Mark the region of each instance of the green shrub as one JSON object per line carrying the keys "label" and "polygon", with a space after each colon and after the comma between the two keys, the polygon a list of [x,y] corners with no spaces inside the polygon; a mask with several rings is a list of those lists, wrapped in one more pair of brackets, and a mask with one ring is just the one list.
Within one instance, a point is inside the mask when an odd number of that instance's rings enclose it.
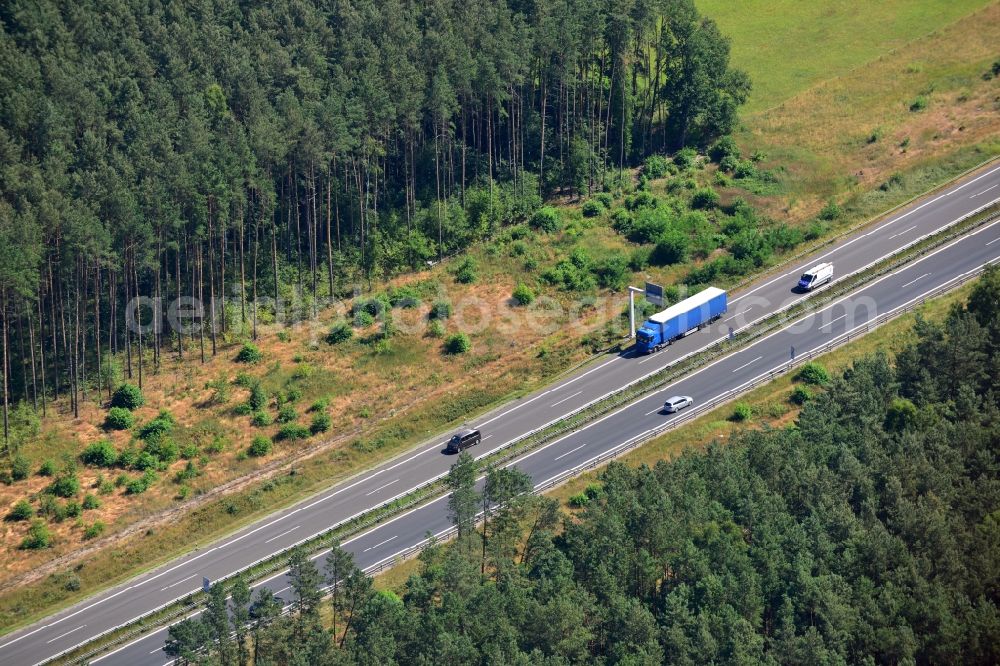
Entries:
{"label": "green shrub", "polygon": [[239,416],[244,416],[249,415],[253,413],[253,408],[251,404],[245,403],[241,403],[236,405],[232,408],[232,414]]}
{"label": "green shrub", "polygon": [[655,247],[649,257],[650,263],[661,266],[681,263],[687,260],[690,247],[690,238],[681,231],[671,230],[663,234],[657,242]]}
{"label": "green shrub", "polygon": [[529,237],[531,233],[530,228],[524,224],[519,224],[508,228],[507,233],[511,240],[521,240]]}
{"label": "green shrub", "polygon": [[197,457],[199,454],[199,450],[196,444],[190,443],[183,446],[180,450],[180,457],[187,460],[190,460]]}
{"label": "green shrub", "polygon": [[803,365],[795,375],[795,379],[802,381],[808,384],[819,385],[825,385],[831,380],[828,371],[821,364],[814,362],[810,362]]}
{"label": "green shrub", "polygon": [[246,403],[251,411],[255,412],[263,410],[267,406],[268,400],[268,396],[259,382],[255,382],[250,389],[250,394]]}
{"label": "green shrub", "polygon": [[332,327],[326,337],[326,341],[328,344],[335,345],[350,340],[353,335],[353,329],[345,322],[340,322]]}
{"label": "green shrub", "polygon": [[730,155],[722,158],[719,162],[719,171],[722,172],[734,173],[741,163],[740,157]]}
{"label": "green shrub", "polygon": [[131,411],[136,409],[144,404],[144,399],[141,390],[133,384],[126,383],[119,386],[112,395],[110,406],[123,408]]}
{"label": "green shrub", "polygon": [[822,220],[831,221],[840,218],[843,214],[843,210],[834,200],[830,200],[819,213],[818,217]]}
{"label": "green shrub", "polygon": [[224,436],[216,436],[211,443],[207,446],[205,448],[206,453],[213,454],[218,454],[225,450],[227,442]]}
{"label": "green shrub", "polygon": [[827,233],[827,225],[818,220],[815,220],[807,227],[804,233],[804,239],[809,241],[818,239]]}
{"label": "green shrub", "polygon": [[284,398],[284,402],[295,402],[302,398],[302,393],[300,389],[293,387],[287,390]]}
{"label": "green shrub", "polygon": [[636,211],[648,208],[655,208],[659,207],[659,199],[654,195],[647,191],[640,191],[633,195],[627,196],[624,201],[627,211]]}
{"label": "green shrub", "polygon": [[519,282],[512,292],[512,296],[518,305],[525,306],[531,304],[535,298],[535,294],[528,286],[521,282]]}
{"label": "green shrub", "polygon": [[179,448],[175,442],[169,438],[159,438],[145,443],[144,451],[154,456],[160,461],[167,464],[173,463],[180,457],[179,452]]}
{"label": "green shrub", "polygon": [[447,301],[437,301],[432,306],[429,313],[429,318],[439,320],[447,319],[451,316],[452,310],[451,304]]}
{"label": "green shrub", "polygon": [[919,95],[910,103],[909,110],[912,112],[919,112],[924,110],[928,107],[929,103],[927,96],[923,95]]}
{"label": "green shrub", "polygon": [[641,271],[649,266],[652,250],[647,247],[639,247],[632,250],[629,257],[628,264],[629,269],[635,272]]}
{"label": "green shrub", "polygon": [[212,405],[223,405],[229,402],[231,395],[231,390],[229,382],[223,376],[212,381],[206,382],[206,389],[211,389],[212,393],[207,402]]}
{"label": "green shrub", "polygon": [[150,441],[162,439],[170,434],[174,426],[174,419],[167,413],[161,412],[161,414],[141,427],[138,434],[139,439],[146,441]]}
{"label": "green shrub", "polygon": [[755,163],[750,160],[739,160],[736,164],[732,171],[734,177],[738,179],[754,179],[761,175]]}
{"label": "green shrub", "polygon": [[310,431],[306,426],[294,423],[290,423],[281,427],[281,429],[276,433],[275,438],[276,441],[304,439],[310,437]]}
{"label": "green shrub", "polygon": [[740,159],[740,151],[733,137],[728,135],[722,137],[716,141],[709,151],[709,155],[712,160],[718,163],[727,158],[731,158]]}
{"label": "green shrub", "polygon": [[259,363],[263,359],[263,355],[259,348],[253,343],[247,342],[242,347],[238,353],[235,360],[240,363],[253,364]]}
{"label": "green shrub", "polygon": [[642,172],[647,178],[652,179],[662,178],[668,174],[668,162],[666,158],[659,155],[651,155],[644,162]]}
{"label": "green shrub", "polygon": [[534,213],[529,222],[531,226],[545,233],[552,233],[558,230],[560,226],[560,215],[558,210],[550,206],[546,206],[539,209]]}
{"label": "green shrub", "polygon": [[421,299],[418,291],[414,287],[407,285],[391,288],[388,293],[389,300],[392,307],[413,308],[420,305]]}
{"label": "green shrub", "polygon": [[118,454],[117,462],[117,466],[123,469],[129,469],[134,467],[137,461],[139,453],[131,444]]}
{"label": "green shrub", "polygon": [[78,478],[75,473],[67,473],[57,477],[47,490],[58,497],[67,498],[75,497],[80,492],[80,483]]}
{"label": "green shrub", "polygon": [[449,354],[462,354],[468,352],[471,347],[471,341],[467,335],[463,333],[455,333],[447,338],[445,345],[445,351]]}
{"label": "green shrub", "polygon": [[604,497],[604,488],[599,484],[588,484],[584,491],[584,493],[589,500],[595,501]]}
{"label": "green shrub", "polygon": [[131,495],[135,495],[145,493],[156,481],[158,476],[150,469],[144,472],[142,476],[131,480],[125,484],[126,494]]}
{"label": "green shrub", "polygon": [[673,161],[676,166],[681,169],[686,169],[693,165],[697,155],[696,151],[692,148],[683,148],[673,156]]}
{"label": "green shrub", "polygon": [[297,419],[298,415],[296,409],[291,405],[284,405],[279,410],[276,420],[279,423],[288,423]]}
{"label": "green shrub", "polygon": [[65,518],[65,506],[59,502],[54,495],[47,493],[43,493],[39,500],[38,514],[44,516],[49,516],[56,522],[62,522]]}
{"label": "green shrub", "polygon": [[781,222],[779,225],[769,228],[765,234],[765,243],[776,250],[785,251],[793,248],[803,241],[803,233],[797,228],[792,228]]}
{"label": "green shrub", "polygon": [[706,209],[718,207],[720,200],[718,193],[711,188],[708,187],[697,190],[692,197],[691,202],[692,208],[699,209]]}
{"label": "green shrub", "polygon": [[64,510],[67,517],[75,518],[80,516],[82,512],[82,508],[79,502],[75,501],[70,501],[66,503]]}
{"label": "green shrub", "polygon": [[361,312],[366,312],[374,318],[387,313],[392,307],[389,297],[385,294],[379,294],[371,298],[365,299],[361,298],[355,299],[352,305],[352,313],[357,314]]}
{"label": "green shrub", "polygon": [[902,174],[897,172],[890,175],[890,177],[878,187],[883,192],[902,188],[905,184],[905,180]]}
{"label": "green shrub", "polygon": [[196,477],[200,474],[193,460],[188,460],[183,469],[177,472],[174,477],[174,482],[178,484],[182,484]]}
{"label": "green shrub", "polygon": [[254,377],[245,371],[239,371],[233,381],[233,384],[242,388],[249,389],[255,384],[260,382]]}
{"label": "green shrub", "polygon": [[914,403],[907,399],[903,398],[894,398],[887,410],[884,427],[887,431],[901,432],[916,423],[919,414],[918,409]]}
{"label": "green shrub", "polygon": [[331,418],[328,414],[320,412],[314,416],[310,425],[310,431],[313,435],[326,432],[330,429],[332,424]]}
{"label": "green shrub", "polygon": [[789,397],[790,402],[800,406],[812,399],[812,394],[805,386],[797,386],[792,392]]}
{"label": "green shrub", "polygon": [[27,550],[36,550],[48,548],[51,544],[51,536],[45,521],[36,518],[32,523],[27,535],[21,543],[20,548]]}
{"label": "green shrub", "polygon": [[604,192],[600,192],[593,195],[593,200],[598,202],[606,209],[610,209],[614,203],[614,199],[610,193]]}
{"label": "green shrub", "polygon": [[111,407],[106,417],[104,427],[109,430],[127,430],[133,427],[135,420],[133,413],[129,410],[122,407]]}
{"label": "green shrub", "polygon": [[100,508],[101,504],[100,500],[93,494],[87,493],[84,497],[82,504],[82,508],[86,510],[94,510]]}
{"label": "green shrub", "polygon": [[354,326],[361,328],[367,328],[374,324],[375,320],[374,316],[365,310],[361,310],[355,313],[354,322]]}
{"label": "green shrub", "polygon": [[147,451],[142,451],[137,454],[135,461],[131,468],[142,471],[153,469],[156,469],[160,464],[159,458],[151,452]]}
{"label": "green shrub", "polygon": [[437,319],[432,319],[428,321],[426,335],[433,338],[442,338],[445,334],[445,328],[441,321]]}
{"label": "green shrub", "polygon": [[256,427],[265,427],[271,425],[273,421],[272,417],[266,411],[258,411],[260,412],[255,412],[251,418],[251,424]]}
{"label": "green shrub", "polygon": [[586,218],[591,218],[599,216],[603,212],[604,208],[600,203],[594,200],[589,200],[584,203],[581,209],[582,215]]}
{"label": "green shrub", "polygon": [[752,410],[749,404],[742,402],[736,404],[730,419],[735,422],[744,422],[749,420],[752,415]]}
{"label": "green shrub", "polygon": [[86,540],[94,539],[102,535],[105,530],[105,524],[99,520],[86,527],[83,534],[83,538]]}
{"label": "green shrub", "polygon": [[466,256],[462,260],[454,270],[454,275],[457,282],[464,284],[470,284],[475,282],[477,278],[477,274],[478,266],[473,258]]}
{"label": "green shrub", "polygon": [[85,448],[80,457],[82,461],[86,464],[104,468],[109,468],[114,466],[118,458],[117,452],[111,442],[104,440],[100,440],[89,445]]}
{"label": "green shrub", "polygon": [[326,410],[330,403],[330,398],[322,398],[313,402],[310,406],[307,411],[310,412],[317,412]]}
{"label": "green shrub", "polygon": [[250,456],[257,457],[262,457],[268,455],[271,451],[272,446],[271,442],[268,438],[258,435],[253,438],[253,439],[247,451]]}
{"label": "green shrub", "polygon": [[36,514],[30,503],[26,500],[22,499],[15,504],[7,515],[7,520],[12,521],[22,521],[31,519]]}
{"label": "green shrub", "polygon": [[114,488],[114,483],[110,480],[102,480],[97,488],[100,495],[108,495],[112,493]]}
{"label": "green shrub", "polygon": [[11,465],[11,476],[14,481],[25,480],[30,474],[30,463],[26,457],[19,453],[13,457],[14,458]]}
{"label": "green shrub", "polygon": [[575,508],[583,508],[589,504],[590,498],[584,493],[579,493],[572,496],[568,499],[568,503],[570,507]]}

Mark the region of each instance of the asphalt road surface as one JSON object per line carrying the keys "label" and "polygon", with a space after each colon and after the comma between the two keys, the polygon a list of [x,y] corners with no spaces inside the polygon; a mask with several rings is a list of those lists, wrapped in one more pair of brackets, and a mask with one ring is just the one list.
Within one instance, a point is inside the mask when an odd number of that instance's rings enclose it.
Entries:
{"label": "asphalt road surface", "polygon": [[[443,455],[446,437],[423,445],[365,473],[198,550],[0,640],[0,664],[38,664],[151,610],[200,589],[203,577],[213,581],[308,538],[447,472],[455,457]],[[835,280],[866,266],[1000,198],[1000,166],[994,165],[906,208],[892,216],[730,296],[729,310],[718,323],[681,339],[655,355],[636,357],[629,353],[607,357],[556,383],[471,422],[483,432],[483,442],[471,451],[479,458],[641,377],[657,371],[735,331],[806,296],[792,291],[800,274],[820,261],[834,262]],[[517,465],[538,484],[567,473],[597,456],[628,443],[677,416],[660,412],[664,398],[676,394],[693,396],[696,406],[787,363],[792,353],[803,354],[856,327],[1000,256],[1000,226],[994,223],[943,248],[777,332],[518,460]],[[362,568],[375,566],[448,527],[446,500],[442,498],[388,521],[345,544]],[[161,629],[91,662],[105,664],[161,664],[170,660],[161,650],[166,631]],[[287,580],[280,574],[263,583],[287,598]]]}

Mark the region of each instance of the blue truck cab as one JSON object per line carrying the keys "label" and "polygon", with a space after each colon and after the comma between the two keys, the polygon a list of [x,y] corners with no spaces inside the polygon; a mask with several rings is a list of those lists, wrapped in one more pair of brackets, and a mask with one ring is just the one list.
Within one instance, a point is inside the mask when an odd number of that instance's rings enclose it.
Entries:
{"label": "blue truck cab", "polygon": [[637,332],[636,349],[638,353],[647,354],[659,349],[682,337],[692,330],[700,328],[716,320],[727,311],[727,295],[724,290],[710,287],[650,317]]}

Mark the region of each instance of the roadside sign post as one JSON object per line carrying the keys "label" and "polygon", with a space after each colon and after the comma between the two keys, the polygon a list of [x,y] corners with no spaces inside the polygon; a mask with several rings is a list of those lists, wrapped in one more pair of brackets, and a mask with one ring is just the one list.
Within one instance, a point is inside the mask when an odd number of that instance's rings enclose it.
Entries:
{"label": "roadside sign post", "polygon": [[646,300],[655,305],[662,307],[664,303],[664,294],[663,287],[654,283],[646,282],[645,285],[645,296]]}
{"label": "roadside sign post", "polygon": [[636,335],[635,308],[635,294],[638,293],[645,294],[645,291],[636,287],[628,286],[629,294],[629,310],[630,332],[630,339],[634,339]]}

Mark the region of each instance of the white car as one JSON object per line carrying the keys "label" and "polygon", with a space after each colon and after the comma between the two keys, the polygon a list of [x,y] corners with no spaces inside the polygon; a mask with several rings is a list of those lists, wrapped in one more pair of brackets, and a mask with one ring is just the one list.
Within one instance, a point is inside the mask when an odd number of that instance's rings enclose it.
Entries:
{"label": "white car", "polygon": [[801,291],[810,291],[823,284],[829,283],[832,279],[833,275],[833,263],[821,263],[810,269],[801,276],[797,286]]}
{"label": "white car", "polygon": [[674,413],[693,404],[693,399],[689,396],[673,396],[665,401],[664,406],[664,411],[667,413]]}

